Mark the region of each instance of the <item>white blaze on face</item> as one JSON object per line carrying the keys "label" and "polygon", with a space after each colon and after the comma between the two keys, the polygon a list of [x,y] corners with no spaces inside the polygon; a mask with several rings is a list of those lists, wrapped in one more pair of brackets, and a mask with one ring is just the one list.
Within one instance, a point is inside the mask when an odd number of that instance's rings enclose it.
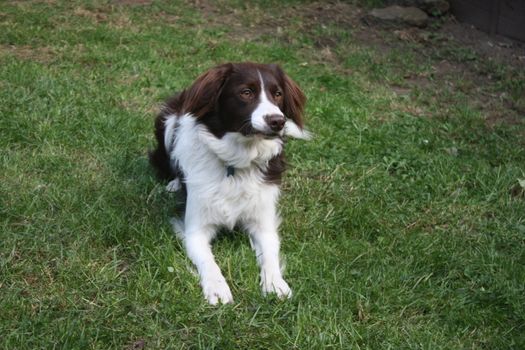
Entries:
{"label": "white blaze on face", "polygon": [[280,109],[268,99],[265,88],[262,76],[260,72],[258,72],[261,86],[261,93],[259,99],[259,103],[255,110],[252,113],[251,117],[251,121],[253,128],[259,131],[267,133],[271,133],[272,131],[268,125],[264,117],[268,115],[284,115]]}

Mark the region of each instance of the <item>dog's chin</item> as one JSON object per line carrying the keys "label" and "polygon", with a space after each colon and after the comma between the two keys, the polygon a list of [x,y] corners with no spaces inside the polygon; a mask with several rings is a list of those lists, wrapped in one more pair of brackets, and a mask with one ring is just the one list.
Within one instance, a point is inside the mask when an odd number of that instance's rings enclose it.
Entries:
{"label": "dog's chin", "polygon": [[276,132],[269,130],[260,130],[250,125],[249,127],[244,127],[244,128],[240,130],[240,132],[243,136],[250,137],[257,137],[267,139],[273,139],[282,137],[282,131],[280,132]]}
{"label": "dog's chin", "polygon": [[268,140],[279,138],[282,136],[279,132],[269,132],[261,131],[257,131],[253,134],[255,137],[259,137]]}
{"label": "dog's chin", "polygon": [[264,134],[262,135],[264,139],[273,139],[280,138],[282,137],[281,133],[273,133],[269,134]]}

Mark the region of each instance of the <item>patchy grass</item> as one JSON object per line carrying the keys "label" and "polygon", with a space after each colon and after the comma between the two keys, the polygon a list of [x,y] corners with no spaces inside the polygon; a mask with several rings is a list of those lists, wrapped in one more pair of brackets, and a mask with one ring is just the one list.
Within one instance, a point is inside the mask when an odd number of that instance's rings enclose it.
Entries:
{"label": "patchy grass", "polygon": [[[338,3],[265,2],[256,5],[233,1],[187,3],[151,1],[35,2],[7,1],[0,6],[0,299],[0,347],[8,349],[61,348],[245,348],[249,349],[368,348],[525,348],[525,254],[525,165],[523,106],[523,70],[486,59],[434,31],[394,32],[362,27],[359,7]],[[189,84],[200,72],[223,61],[278,62],[301,84],[309,98],[307,123],[316,136],[312,142],[290,141],[289,159],[292,166],[285,179],[281,209],[284,220],[281,230],[287,277],[295,293],[289,302],[261,296],[255,259],[244,234],[225,234],[213,248],[232,289],[236,304],[212,308],[204,303],[196,277],[168,223],[177,203],[155,179],[147,163],[146,150],[153,146],[152,123],[157,105],[172,92]]]}

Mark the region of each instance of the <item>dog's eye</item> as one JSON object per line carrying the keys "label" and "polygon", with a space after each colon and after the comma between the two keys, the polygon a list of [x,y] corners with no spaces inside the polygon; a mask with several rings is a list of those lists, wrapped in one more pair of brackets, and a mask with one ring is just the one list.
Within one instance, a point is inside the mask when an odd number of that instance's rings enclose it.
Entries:
{"label": "dog's eye", "polygon": [[276,97],[282,97],[282,91],[278,90],[274,93],[275,98]]}
{"label": "dog's eye", "polygon": [[245,98],[249,98],[253,97],[253,90],[249,89],[250,88],[246,88],[241,91],[241,96]]}

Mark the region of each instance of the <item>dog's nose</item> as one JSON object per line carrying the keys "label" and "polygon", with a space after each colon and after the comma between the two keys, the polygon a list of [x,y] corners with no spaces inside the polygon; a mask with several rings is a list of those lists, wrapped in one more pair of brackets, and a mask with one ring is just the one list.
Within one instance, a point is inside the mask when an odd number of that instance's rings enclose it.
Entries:
{"label": "dog's nose", "polygon": [[276,132],[281,131],[284,127],[286,121],[284,116],[279,114],[273,114],[271,115],[266,115],[265,118],[266,122],[272,131]]}

